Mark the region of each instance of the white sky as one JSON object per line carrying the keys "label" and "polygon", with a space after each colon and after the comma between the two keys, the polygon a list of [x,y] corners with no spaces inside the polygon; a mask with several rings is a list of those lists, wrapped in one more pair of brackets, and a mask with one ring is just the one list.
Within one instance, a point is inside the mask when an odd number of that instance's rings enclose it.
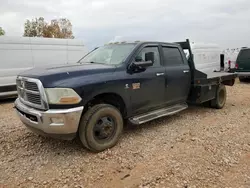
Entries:
{"label": "white sky", "polygon": [[176,41],[185,40],[187,37],[194,41],[217,43],[226,48],[250,46],[250,0],[153,0],[64,0],[0,0],[0,27],[4,28],[7,36],[21,36],[23,33],[23,26],[26,19],[31,19],[37,17],[43,17],[48,21],[51,19],[63,17],[70,19],[73,25],[73,32],[76,38],[84,40],[87,45],[91,47],[105,43],[117,36],[121,36],[125,40],[141,40]]}

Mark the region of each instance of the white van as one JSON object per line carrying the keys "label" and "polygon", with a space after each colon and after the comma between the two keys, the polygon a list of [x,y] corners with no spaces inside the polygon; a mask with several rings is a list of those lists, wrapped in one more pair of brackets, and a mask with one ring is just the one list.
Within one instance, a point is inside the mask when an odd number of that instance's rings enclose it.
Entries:
{"label": "white van", "polygon": [[202,72],[206,72],[204,73],[211,72],[219,71],[221,70],[221,66],[220,61],[221,50],[219,46],[215,44],[210,44],[194,43],[190,45],[193,53],[193,57],[195,64],[196,69]]}
{"label": "white van", "polygon": [[[191,49],[193,54],[193,60],[195,63],[195,68],[200,71],[206,73],[214,72],[217,71],[221,71],[221,51],[222,51],[218,45],[216,44],[197,43],[192,42],[190,45],[191,45]],[[187,59],[189,57],[189,53],[186,49],[185,51]]]}
{"label": "white van", "polygon": [[237,68],[236,65],[236,60],[238,56],[240,49],[236,48],[238,49],[226,49],[224,52],[225,59],[224,61],[225,67],[225,71],[229,71],[233,69]]}
{"label": "white van", "polygon": [[0,98],[17,94],[16,93],[16,76],[21,72],[32,68],[46,65],[59,64],[64,64],[75,63],[81,58],[88,52],[86,48],[81,40],[71,39],[64,39],[24,37],[11,37],[1,36],[0,39]]}

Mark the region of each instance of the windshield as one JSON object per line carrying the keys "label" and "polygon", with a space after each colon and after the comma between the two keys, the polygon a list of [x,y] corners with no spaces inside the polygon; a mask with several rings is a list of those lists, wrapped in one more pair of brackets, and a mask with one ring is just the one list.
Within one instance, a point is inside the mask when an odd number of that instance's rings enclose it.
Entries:
{"label": "windshield", "polygon": [[87,55],[80,60],[79,63],[95,63],[106,64],[117,65],[122,63],[123,61],[129,54],[133,49],[135,46],[135,44],[111,44],[113,45],[108,45],[100,47]]}

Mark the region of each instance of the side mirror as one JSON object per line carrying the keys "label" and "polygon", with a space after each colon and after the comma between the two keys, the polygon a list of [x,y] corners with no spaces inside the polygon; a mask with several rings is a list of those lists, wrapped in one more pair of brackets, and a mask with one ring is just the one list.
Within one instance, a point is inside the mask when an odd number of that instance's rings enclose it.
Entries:
{"label": "side mirror", "polygon": [[150,61],[154,62],[154,52],[149,52],[145,54],[145,61]]}
{"label": "side mirror", "polygon": [[152,52],[147,52],[149,53],[145,53],[145,60],[140,56],[135,57],[135,62],[132,63],[129,67],[129,71],[136,72],[142,72],[146,70],[146,68],[152,66],[154,62],[154,53]]}
{"label": "side mirror", "polygon": [[145,62],[141,56],[139,56],[135,57],[135,62],[133,63],[133,67],[134,66],[140,69],[140,68],[144,68],[143,69],[153,65],[154,61],[154,52],[149,52],[145,53]]}
{"label": "side mirror", "polygon": [[138,69],[144,69],[148,67],[153,65],[153,62],[151,61],[142,61],[140,62],[134,62],[132,66],[133,67],[134,67]]}

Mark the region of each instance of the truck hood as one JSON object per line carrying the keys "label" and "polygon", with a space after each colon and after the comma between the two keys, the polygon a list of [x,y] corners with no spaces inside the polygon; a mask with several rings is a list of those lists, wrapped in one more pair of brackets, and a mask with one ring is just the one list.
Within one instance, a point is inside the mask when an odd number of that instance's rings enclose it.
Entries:
{"label": "truck hood", "polygon": [[85,64],[73,64],[69,65],[62,64],[64,65],[58,65],[34,68],[20,73],[19,76],[38,79],[43,83],[45,87],[55,87],[60,85],[66,81],[73,78],[81,77],[99,74],[114,72],[116,67],[111,65],[99,64],[83,63]]}

